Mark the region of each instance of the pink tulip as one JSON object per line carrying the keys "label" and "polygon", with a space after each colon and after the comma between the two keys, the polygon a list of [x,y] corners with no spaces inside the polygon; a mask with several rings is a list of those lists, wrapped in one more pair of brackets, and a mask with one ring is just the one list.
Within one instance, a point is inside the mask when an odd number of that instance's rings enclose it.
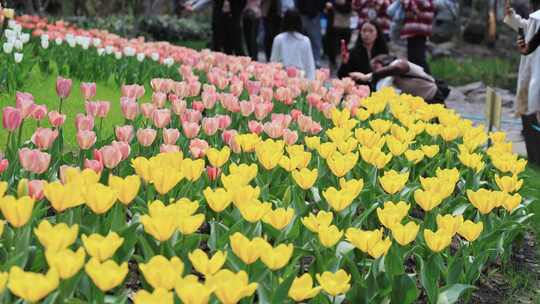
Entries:
{"label": "pink tulip", "polygon": [[222,135],[222,139],[226,144],[230,146],[232,141],[234,138],[238,133],[237,131],[233,129],[234,130],[227,130],[223,131]]}
{"label": "pink tulip", "polygon": [[136,101],[127,97],[121,97],[120,103],[121,105],[121,109],[124,117],[128,120],[134,120],[137,116],[139,111],[139,107]]}
{"label": "pink tulip", "polygon": [[176,115],[181,116],[185,111],[187,106],[185,100],[181,99],[173,99],[175,100],[171,101],[172,105],[172,107],[171,107],[173,111]]}
{"label": "pink tulip", "polygon": [[167,100],[167,94],[162,92],[154,92],[152,95],[152,103],[159,109],[164,107]]}
{"label": "pink tulip", "polygon": [[46,153],[47,152],[42,152],[36,149],[33,150],[28,148],[23,148],[18,151],[19,159],[21,165],[24,169],[33,173],[40,174],[44,173],[48,169],[50,162],[51,158],[50,154]]}
{"label": "pink tulip", "polygon": [[232,122],[232,120],[230,116],[228,115],[217,115],[216,118],[218,118],[219,122],[219,130],[224,130],[228,128]]}
{"label": "pink tulip", "polygon": [[203,112],[205,108],[204,104],[200,101],[195,101],[193,102],[192,103],[192,108],[197,111],[202,113]]}
{"label": "pink tulip", "polygon": [[198,81],[191,81],[190,83],[189,81],[188,88],[189,92],[189,96],[198,96],[200,93],[201,87],[201,83]]}
{"label": "pink tulip", "polygon": [[180,136],[180,133],[178,129],[163,129],[163,138],[164,144],[169,145],[175,145],[177,141]]}
{"label": "pink tulip", "polygon": [[221,172],[221,169],[219,168],[209,166],[206,168],[206,172],[208,177],[210,181],[215,181],[219,176]]}
{"label": "pink tulip", "polygon": [[313,135],[320,133],[322,130],[322,126],[317,122],[313,122],[310,128],[309,133]]}
{"label": "pink tulip", "polygon": [[260,91],[261,87],[261,83],[258,81],[253,81],[249,80],[246,84],[246,88],[248,92],[249,95],[257,95]]}
{"label": "pink tulip", "polygon": [[79,130],[77,133],[77,142],[81,150],[87,150],[91,148],[95,143],[97,139],[95,132],[90,130]]}
{"label": "pink tulip", "polygon": [[56,85],[56,92],[58,97],[62,99],[66,99],[70,94],[72,87],[72,81],[71,79],[67,79],[60,76],[57,78]]}
{"label": "pink tulip", "polygon": [[122,159],[122,153],[117,147],[110,145],[101,148],[99,151],[100,156],[104,166],[109,169],[113,169],[114,168],[119,164]]}
{"label": "pink tulip", "polygon": [[32,113],[34,105],[34,98],[32,94],[28,93],[20,92],[16,92],[16,108],[18,108],[21,112],[23,119],[29,117]]}
{"label": "pink tulip", "polygon": [[151,80],[151,86],[153,90],[153,91],[158,92],[165,92],[165,93],[170,91],[172,86],[172,81],[169,79],[157,78],[155,78]]}
{"label": "pink tulip", "polygon": [[202,115],[201,112],[192,109],[188,109],[186,110],[185,110],[181,117],[181,121],[184,122],[188,122],[197,123],[202,119]]}
{"label": "pink tulip", "polygon": [[28,186],[27,192],[30,197],[37,201],[38,201],[44,198],[43,188],[46,182],[43,180],[29,180],[28,183],[27,188]]}
{"label": "pink tulip", "polygon": [[3,108],[3,116],[2,118],[3,128],[9,131],[10,132],[12,132],[19,128],[22,122],[23,117],[20,109],[9,106]]}
{"label": "pink tulip", "polygon": [[270,137],[274,139],[282,137],[284,128],[279,122],[268,122],[264,123],[263,128],[264,132]]}
{"label": "pink tulip", "polygon": [[152,115],[155,110],[156,109],[154,105],[150,103],[144,103],[142,104],[141,105],[141,111],[143,116],[148,119],[152,117]]}
{"label": "pink tulip", "polygon": [[217,131],[219,127],[219,119],[215,117],[213,118],[206,118],[202,119],[202,127],[205,134],[210,136],[215,134]]}
{"label": "pink tulip", "polygon": [[190,141],[189,148],[191,155],[195,158],[201,158],[205,156],[206,151],[209,147],[208,143],[204,140],[203,140],[196,138]]}
{"label": "pink tulip", "polygon": [[283,130],[283,139],[287,145],[294,145],[298,139],[298,135],[297,131],[291,131],[291,130],[287,128]]}
{"label": "pink tulip", "polygon": [[256,103],[254,112],[257,120],[262,120],[271,112],[273,108],[273,104],[270,102],[266,102],[258,104],[257,105]]}
{"label": "pink tulip", "polygon": [[42,150],[46,150],[50,148],[58,136],[59,135],[58,130],[53,130],[49,128],[37,128],[35,132],[31,138],[32,143],[38,147],[38,149]]}
{"label": "pink tulip", "polygon": [[239,81],[233,81],[230,86],[230,91],[232,95],[237,96],[237,97],[241,95],[243,91],[243,84],[242,82],[238,80]]}
{"label": "pink tulip", "polygon": [[165,153],[178,152],[180,151],[180,147],[175,145],[166,144],[162,144],[160,147],[160,153]]}
{"label": "pink tulip", "polygon": [[157,134],[156,130],[149,128],[145,128],[147,129],[138,129],[136,134],[138,142],[144,147],[148,147],[151,146],[155,139]]}
{"label": "pink tulip", "polygon": [[47,114],[47,109],[46,105],[35,105],[33,108],[33,110],[31,116],[33,119],[37,121],[41,121]]}
{"label": "pink tulip", "polygon": [[187,122],[182,122],[182,126],[185,136],[190,139],[193,138],[195,138],[198,134],[200,130],[200,125],[196,123],[192,122],[189,122],[185,121]]}
{"label": "pink tulip", "polygon": [[85,101],[88,101],[95,97],[96,93],[96,83],[81,83],[80,87],[82,96]]}
{"label": "pink tulip", "polygon": [[265,102],[271,102],[273,98],[274,94],[273,89],[269,87],[263,87],[265,88],[261,88],[260,94]]}
{"label": "pink tulip", "polygon": [[321,101],[321,96],[317,94],[312,93],[307,96],[307,101],[309,105],[313,107],[318,108],[318,106]]}
{"label": "pink tulip", "polygon": [[280,124],[283,128],[287,128],[290,124],[292,120],[292,119],[291,115],[278,113],[273,113],[271,116],[271,118],[272,122]]}
{"label": "pink tulip", "polygon": [[223,107],[230,111],[235,113],[240,112],[240,107],[239,102],[237,97],[231,94],[224,93],[222,94],[221,95],[221,102]]}
{"label": "pink tulip", "polygon": [[97,110],[96,117],[103,118],[105,118],[110,110],[110,102],[108,101],[101,101],[97,102],[98,105]]}
{"label": "pink tulip", "polygon": [[97,116],[99,109],[100,104],[96,101],[97,102],[86,101],[85,104],[85,108],[87,115],[94,116],[92,117],[97,117]]}
{"label": "pink tulip", "polygon": [[242,116],[246,117],[250,116],[253,113],[255,109],[255,105],[251,102],[247,101],[241,101],[240,103],[239,101],[240,111],[242,115]]}
{"label": "pink tulip", "polygon": [[124,160],[128,158],[131,151],[130,145],[128,143],[120,141],[112,141],[111,145],[116,148],[121,152],[122,158],[120,159]]}
{"label": "pink tulip", "polygon": [[170,124],[171,120],[171,113],[169,109],[158,109],[153,111],[152,116],[153,124],[158,128],[163,128]]}
{"label": "pink tulip", "polygon": [[60,113],[56,111],[52,111],[48,113],[49,122],[53,127],[58,128],[64,124],[65,123],[66,115],[64,114],[60,114]]}
{"label": "pink tulip", "polygon": [[291,78],[297,77],[299,73],[298,74],[298,69],[294,67],[291,66],[286,68],[287,76]]}
{"label": "pink tulip", "polygon": [[217,102],[218,96],[217,94],[214,90],[213,92],[209,91],[204,91],[201,96],[203,105],[207,109],[211,109],[215,106],[216,100]]}
{"label": "pink tulip", "polygon": [[260,122],[253,120],[252,120],[248,122],[248,127],[250,131],[251,132],[256,134],[260,134],[263,130],[263,126]]}
{"label": "pink tulip", "polygon": [[90,169],[99,174],[102,172],[103,168],[103,163],[98,160],[93,160],[85,159],[84,162],[84,168],[86,169]]}
{"label": "pink tulip", "polygon": [[0,162],[0,173],[2,173],[9,167],[9,163],[8,159],[1,159]]}
{"label": "pink tulip", "polygon": [[143,95],[144,97],[145,91],[144,86],[134,84],[132,85],[124,85],[121,87],[121,91],[122,95],[123,96],[135,99],[140,99]]}
{"label": "pink tulip", "polygon": [[88,131],[93,129],[94,127],[94,120],[93,116],[89,115],[85,115],[81,113],[80,113],[76,115],[75,121],[76,129],[79,131]]}
{"label": "pink tulip", "polygon": [[124,125],[126,126],[117,126],[115,129],[116,138],[120,141],[128,143],[133,139],[134,135],[134,130],[133,126],[129,125]]}
{"label": "pink tulip", "polygon": [[302,111],[301,111],[297,109],[293,109],[292,111],[291,109],[291,113],[292,121],[297,121],[298,118],[302,115]]}

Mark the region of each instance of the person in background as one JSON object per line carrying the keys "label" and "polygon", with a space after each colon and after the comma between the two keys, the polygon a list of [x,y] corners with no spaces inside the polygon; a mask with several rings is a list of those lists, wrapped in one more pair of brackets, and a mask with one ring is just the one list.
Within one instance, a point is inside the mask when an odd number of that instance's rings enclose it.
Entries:
{"label": "person in background", "polygon": [[271,54],[273,41],[276,36],[281,32],[281,25],[283,16],[286,11],[290,9],[294,9],[295,5],[294,0],[261,0],[261,8],[263,20],[264,32],[264,43],[265,53],[267,61],[270,61]]}
{"label": "person in background", "polygon": [[360,25],[360,36],[356,43],[355,47],[349,52],[347,50],[343,50],[342,57],[342,64],[338,71],[338,78],[350,77],[350,73],[359,72],[366,74],[372,72],[371,67],[371,59],[382,54],[388,54],[388,47],[381,31],[375,22],[371,21],[367,21]]}
{"label": "person in background", "polygon": [[183,7],[188,11],[197,11],[212,3],[212,45],[211,50],[219,52],[223,52],[227,54],[243,56],[244,55],[241,31],[241,19],[242,13],[246,4],[246,0],[193,0],[187,2]]}
{"label": "person in background", "polygon": [[434,78],[425,72],[423,68],[409,61],[403,59],[399,59],[390,55],[385,54],[374,57],[371,61],[372,73],[365,74],[360,72],[354,72],[350,74],[352,78],[358,81],[371,83],[374,88],[378,81],[388,77],[392,77],[393,86],[400,90],[401,92],[415,96],[422,97],[426,102],[431,104],[436,103],[443,103],[447,96],[440,90]]}
{"label": "person in background", "polygon": [[409,61],[423,67],[426,73],[431,74],[431,72],[427,62],[427,41],[432,33],[432,28],[435,9],[433,4],[433,0],[399,0],[402,4],[403,9],[405,13],[405,20],[400,35],[401,39],[407,39],[407,52]]}
{"label": "person in background", "polygon": [[243,25],[244,37],[249,57],[250,56],[255,62],[258,58],[258,50],[257,37],[258,35],[261,16],[261,0],[247,0],[247,3],[243,13]]}
{"label": "person in background", "polygon": [[387,41],[389,40],[390,28],[391,21],[387,13],[387,10],[392,0],[353,0],[352,4],[353,8],[358,14],[360,25],[367,21],[377,22],[378,27],[382,29],[384,36]]}
{"label": "person in background", "polygon": [[322,46],[322,39],[321,16],[324,10],[326,4],[326,0],[296,0],[296,7],[301,16],[303,26],[305,31],[311,42],[313,55],[316,65],[320,65],[321,54]]}
{"label": "person in background", "polygon": [[272,48],[271,62],[280,62],[286,67],[294,67],[304,72],[307,79],[312,80],[315,78],[315,65],[311,45],[309,38],[302,34],[302,20],[297,10],[288,10],[285,14],[283,20],[283,32],[275,37]]}
{"label": "person in background", "polygon": [[505,1],[505,17],[504,22],[517,32],[522,32],[518,36],[518,49],[522,55],[519,68],[518,80],[516,96],[514,107],[516,114],[521,116],[523,127],[523,134],[525,138],[527,153],[531,162],[536,163],[540,166],[540,157],[537,152],[540,140],[534,137],[540,132],[534,130],[532,126],[538,126],[540,123],[540,52],[536,49],[539,43],[540,23],[540,0],[531,0],[531,12],[528,19],[521,18],[511,7],[510,0]]}
{"label": "person in background", "polygon": [[332,67],[335,67],[337,62],[337,58],[340,48],[340,44],[342,40],[348,45],[351,38],[351,32],[352,0],[336,0],[332,2],[327,2],[325,11],[328,18],[328,26],[324,40],[325,40],[325,52],[329,58],[330,63]]}

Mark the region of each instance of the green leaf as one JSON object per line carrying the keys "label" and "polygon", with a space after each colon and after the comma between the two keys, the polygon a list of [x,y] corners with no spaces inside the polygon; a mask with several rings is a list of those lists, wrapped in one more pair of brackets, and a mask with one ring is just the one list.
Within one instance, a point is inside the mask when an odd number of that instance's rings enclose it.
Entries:
{"label": "green leaf", "polygon": [[407,274],[402,274],[402,275],[394,277],[392,286],[391,303],[395,303],[408,304],[415,302],[419,295],[419,290],[417,289],[415,281]]}
{"label": "green leaf", "polygon": [[293,272],[281,283],[275,292],[273,297],[272,299],[272,303],[284,303],[286,298],[287,298],[288,292],[293,282],[296,277],[296,272]]}
{"label": "green leaf", "polygon": [[401,249],[397,243],[393,243],[391,247],[387,254],[384,256],[384,260],[385,270],[390,276],[394,276],[403,274],[405,272],[404,263],[401,251]]}
{"label": "green leaf", "polygon": [[471,285],[461,284],[454,284],[444,288],[438,297],[437,304],[452,304],[458,301],[461,294],[465,291],[469,289],[474,289],[475,287]]}
{"label": "green leaf", "polygon": [[463,258],[461,257],[457,257],[452,260],[448,267],[448,271],[447,284],[450,285],[456,283],[460,281],[460,277],[462,273],[463,267]]}
{"label": "green leaf", "polygon": [[437,264],[436,259],[436,254],[431,255],[425,263],[422,257],[416,254],[416,259],[420,266],[420,281],[426,292],[431,303],[435,303],[439,293],[438,284],[440,274],[440,270]]}

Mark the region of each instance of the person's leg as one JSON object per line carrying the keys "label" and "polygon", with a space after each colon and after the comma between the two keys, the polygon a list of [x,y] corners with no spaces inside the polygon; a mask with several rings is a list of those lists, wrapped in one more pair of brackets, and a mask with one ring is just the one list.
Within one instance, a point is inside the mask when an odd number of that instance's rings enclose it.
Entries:
{"label": "person's leg", "polygon": [[232,41],[232,54],[239,56],[245,56],[245,53],[243,43],[242,27],[241,20],[241,15],[232,14],[231,19],[231,24],[229,30],[227,39]]}
{"label": "person's leg", "polygon": [[258,52],[257,37],[259,25],[259,19],[252,16],[244,17],[244,37],[246,46],[248,51],[248,55],[254,60],[257,61]]}
{"label": "person's leg", "polygon": [[317,17],[309,18],[308,16],[302,15],[302,22],[307,35],[311,42],[312,49],[315,63],[319,65],[321,52],[322,44],[322,37],[320,21],[320,15],[316,16]]}
{"label": "person's leg", "polygon": [[429,67],[427,63],[426,55],[427,51],[426,42],[426,36],[414,36],[416,37],[411,37],[407,39],[407,44],[408,60],[411,62],[423,67],[426,73],[431,74]]}
{"label": "person's leg", "polygon": [[281,26],[281,17],[279,16],[269,16],[265,18],[264,17],[265,35],[265,40],[264,38],[265,44],[265,53],[267,61],[270,61],[272,49],[272,46],[274,38],[279,34]]}
{"label": "person's leg", "polygon": [[224,52],[225,46],[225,28],[226,22],[225,18],[223,14],[217,14],[213,16],[212,25],[212,48],[211,46],[212,51],[223,52]]}

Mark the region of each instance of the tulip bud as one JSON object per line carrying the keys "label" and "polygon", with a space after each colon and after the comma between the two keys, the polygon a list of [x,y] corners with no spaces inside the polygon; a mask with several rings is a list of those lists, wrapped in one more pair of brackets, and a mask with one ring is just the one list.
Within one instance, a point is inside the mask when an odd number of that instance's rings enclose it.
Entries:
{"label": "tulip bud", "polygon": [[63,99],[67,98],[70,94],[72,86],[72,81],[71,79],[67,79],[59,76],[57,79],[56,84],[56,90],[57,96]]}

